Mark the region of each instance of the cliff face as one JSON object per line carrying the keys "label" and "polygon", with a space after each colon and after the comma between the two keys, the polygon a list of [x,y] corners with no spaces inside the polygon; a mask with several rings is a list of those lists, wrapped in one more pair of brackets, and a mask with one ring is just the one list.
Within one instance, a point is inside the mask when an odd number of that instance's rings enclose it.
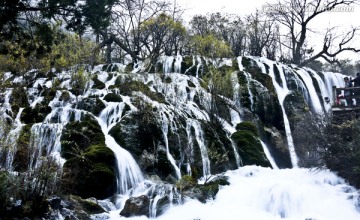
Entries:
{"label": "cliff face", "polygon": [[[241,57],[225,60],[209,60],[198,57],[177,57],[163,57],[155,67],[150,68],[144,64],[135,65],[135,68],[118,64],[97,66],[91,71],[84,67],[78,67],[68,72],[54,72],[43,74],[34,70],[21,76],[15,76],[10,73],[5,74],[1,90],[0,167],[5,170],[22,172],[40,166],[44,157],[54,157],[63,168],[62,183],[67,192],[85,197],[107,198],[115,193],[125,194],[133,187],[150,178],[174,183],[186,174],[196,178],[219,173],[245,165],[256,165],[286,168],[300,165],[308,153],[303,149],[297,149],[298,144],[292,139],[292,129],[310,114],[325,114],[331,105],[323,102],[324,97],[331,98],[331,86],[342,86],[342,75],[333,73],[317,73],[309,69],[286,65],[255,57]],[[156,71],[148,73],[147,68]]]}

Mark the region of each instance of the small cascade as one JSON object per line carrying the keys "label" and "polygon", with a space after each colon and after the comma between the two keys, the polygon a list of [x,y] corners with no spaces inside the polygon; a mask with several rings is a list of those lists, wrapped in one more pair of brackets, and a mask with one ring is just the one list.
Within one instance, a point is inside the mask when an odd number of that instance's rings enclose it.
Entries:
{"label": "small cascade", "polygon": [[333,86],[338,87],[336,88],[344,87],[344,75],[338,73],[326,72],[324,74],[324,81],[326,88],[326,89],[328,92],[328,96],[324,96],[324,98],[327,97],[329,98],[329,104],[325,106],[327,107],[325,108],[328,112],[330,110],[334,100],[335,100],[335,97],[333,97]]}
{"label": "small cascade", "polygon": [[174,65],[174,72],[177,73],[181,73],[181,64],[183,59],[181,55],[178,54],[176,57]]}
{"label": "small cascade", "polygon": [[200,123],[196,120],[191,119],[187,119],[186,124],[186,130],[188,137],[190,147],[191,147],[192,150],[194,146],[191,132],[191,128],[193,128],[195,133],[195,139],[197,142],[198,146],[199,146],[202,159],[203,171],[203,176],[206,177],[210,175],[211,175],[210,166],[210,161],[208,155],[207,149],[204,142],[203,133]]}
{"label": "small cascade", "polygon": [[260,140],[262,146],[265,154],[271,165],[273,169],[279,169],[276,163],[269,150],[268,147],[264,142]]}
{"label": "small cascade", "polygon": [[230,110],[231,119],[231,123],[235,126],[242,121],[240,115],[241,108],[240,93],[240,85],[238,81],[237,74],[236,72],[232,73],[231,78],[233,90],[233,98],[232,100],[236,109],[235,111],[232,107]]}
{"label": "small cascade", "polygon": [[199,55],[198,57],[197,55],[196,60],[198,63],[196,67],[196,78],[199,78],[199,71],[203,64],[202,63],[201,57]]}
{"label": "small cascade", "polygon": [[122,195],[130,193],[129,190],[144,181],[144,178],[140,169],[138,165],[130,153],[123,148],[119,145],[117,143],[113,137],[108,134],[109,130],[116,124],[118,120],[109,120],[109,118],[115,119],[121,119],[124,105],[108,104],[108,106],[101,112],[99,117],[95,117],[101,127],[103,134],[104,132],[106,146],[110,148],[114,153],[116,157],[117,161],[118,175],[117,182],[118,180],[118,193]]}
{"label": "small cascade", "polygon": [[[323,109],[320,101],[314,86],[313,84],[314,84],[312,79],[310,75],[307,71],[303,69],[300,69],[296,71],[297,73],[302,79],[306,86],[309,93],[311,103],[310,103],[315,112],[321,114],[323,113]],[[319,79],[318,82],[323,80]]]}
{"label": "small cascade", "polygon": [[170,124],[169,120],[164,112],[162,112],[160,113],[161,119],[161,129],[163,133],[164,140],[166,147],[166,152],[168,160],[169,160],[176,172],[177,178],[180,179],[181,177],[181,173],[179,168],[176,164],[175,160],[171,154],[169,149],[168,138],[169,122]]}
{"label": "small cascade", "polygon": [[174,58],[173,56],[166,56],[162,59],[164,59],[163,66],[164,73],[172,73]]}
{"label": "small cascade", "polygon": [[[8,132],[4,130],[4,134],[5,138],[3,140],[3,137],[0,138],[0,142],[4,140],[4,144],[0,149],[0,157],[4,157],[5,159],[4,164],[0,164],[0,168],[4,168],[4,169],[12,171],[13,169],[13,163],[16,151],[17,151],[17,142],[21,132],[24,125],[24,124],[21,123],[20,118],[21,114],[24,109],[25,108],[19,108],[19,110],[13,123],[8,133],[5,132]],[[3,129],[5,128],[0,128]]]}
{"label": "small cascade", "polygon": [[244,72],[246,78],[247,84],[248,94],[249,92],[250,107],[251,109],[249,110],[253,111],[253,94],[251,90],[251,86],[250,83],[252,79],[250,74],[248,72]]}
{"label": "small cascade", "polygon": [[237,167],[242,167],[243,165],[242,159],[241,158],[238,152],[236,144],[234,142],[231,137],[228,137],[228,138],[231,142],[232,148],[233,148],[236,161]]}
{"label": "small cascade", "polygon": [[[272,68],[271,68],[269,74],[272,78],[273,84],[276,90],[278,99],[283,113],[283,117],[286,134],[289,151],[291,160],[293,167],[297,167],[298,161],[296,154],[290,127],[290,125],[284,106],[284,101],[289,92],[286,81],[284,73],[282,68],[278,68],[279,70],[280,77],[282,81],[282,86],[280,86],[276,80],[274,73]],[[272,67],[272,63],[268,66]]]}

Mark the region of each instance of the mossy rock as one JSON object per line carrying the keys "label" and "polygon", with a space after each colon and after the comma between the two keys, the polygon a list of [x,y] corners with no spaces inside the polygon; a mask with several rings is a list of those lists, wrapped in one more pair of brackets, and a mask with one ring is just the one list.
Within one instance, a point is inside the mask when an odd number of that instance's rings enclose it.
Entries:
{"label": "mossy rock", "polygon": [[105,146],[96,145],[92,145],[83,153],[66,161],[63,168],[62,187],[65,192],[74,194],[85,198],[94,197],[98,199],[104,199],[113,195],[116,191],[116,181],[115,156],[113,152]]}
{"label": "mossy rock", "polygon": [[210,181],[203,184],[197,184],[191,177],[185,176],[187,178],[182,178],[177,184],[177,185],[181,183],[185,185],[185,187],[181,188],[178,187],[178,190],[180,190],[182,195],[182,197],[188,197],[194,199],[196,199],[203,203],[205,203],[210,199],[215,199],[218,192],[219,192],[220,186],[230,185],[226,176],[223,176],[217,177]]}
{"label": "mossy rock", "polygon": [[[14,170],[19,172],[23,172],[28,170],[30,161],[29,155],[31,154],[30,144],[31,130],[31,124],[24,126],[21,132],[17,141],[17,150],[15,154],[13,163],[14,165]],[[32,163],[31,166],[33,165]]]}
{"label": "mossy rock", "polygon": [[77,103],[77,108],[80,109],[91,112],[92,113],[95,115],[99,115],[102,110],[106,107],[104,103],[98,98],[85,98]]}
{"label": "mossy rock", "polygon": [[94,199],[83,199],[80,197],[74,195],[70,195],[70,198],[68,198],[76,203],[75,206],[78,206],[77,209],[80,209],[84,211],[88,214],[92,215],[94,214],[98,214],[106,212],[96,201],[96,199],[94,202]]}
{"label": "mossy rock", "polygon": [[239,153],[242,159],[243,165],[257,165],[266,167],[270,167],[271,166],[265,155],[261,144],[258,138],[250,131],[245,130],[241,130],[232,134],[231,138],[232,138],[236,145],[239,151]]}
{"label": "mossy rock", "polygon": [[252,75],[255,74],[262,73],[262,70],[261,69],[253,59],[246,57],[242,57],[242,66],[244,67],[245,71],[246,71],[252,74]]}
{"label": "mossy rock", "polygon": [[85,158],[92,161],[92,162],[101,163],[108,164],[106,165],[112,166],[116,163],[115,158],[113,151],[107,147],[106,147],[103,145],[93,145],[86,149],[88,150],[81,155],[85,157]]}
{"label": "mossy rock", "polygon": [[28,107],[24,108],[20,117],[20,120],[24,123],[26,124],[37,123],[43,122],[46,117],[51,111],[52,110],[50,106],[45,106],[41,104],[37,104],[35,107],[35,108]]}
{"label": "mossy rock", "polygon": [[94,77],[92,79],[94,83],[93,88],[98,89],[100,90],[105,88],[106,87],[104,82],[103,84],[103,82],[99,80],[97,75],[94,75]]}
{"label": "mossy rock", "polygon": [[104,100],[108,102],[121,102],[123,101],[120,95],[119,95],[115,93],[109,93],[105,95]]}
{"label": "mossy rock", "polygon": [[165,103],[165,98],[163,94],[151,91],[149,87],[143,83],[138,81],[126,80],[123,82],[119,80],[119,77],[115,82],[115,86],[120,89],[120,92],[122,95],[131,96],[133,91],[138,92],[140,92],[147,96],[151,99],[160,103]]}
{"label": "mossy rock", "polygon": [[12,107],[13,114],[14,119],[18,112],[21,107],[26,108],[24,107],[29,107],[29,101],[28,103],[27,93],[25,89],[22,85],[15,85],[15,87],[14,87],[9,101]]}
{"label": "mossy rock", "polygon": [[65,158],[65,159],[69,159],[84,152],[90,145],[103,144],[105,143],[105,138],[100,127],[95,119],[89,118],[84,121],[80,121],[72,122],[68,123],[63,130],[61,138],[61,143],[62,147],[61,152],[61,156]]}
{"label": "mossy rock", "polygon": [[258,136],[258,131],[256,125],[249,121],[245,121],[243,122],[242,122],[236,125],[236,130],[238,131],[243,130],[251,132],[253,135]]}
{"label": "mossy rock", "polygon": [[190,189],[196,186],[197,184],[197,180],[191,176],[187,175],[183,175],[185,176],[182,176],[180,180],[177,181],[175,185],[177,189],[181,191]]}

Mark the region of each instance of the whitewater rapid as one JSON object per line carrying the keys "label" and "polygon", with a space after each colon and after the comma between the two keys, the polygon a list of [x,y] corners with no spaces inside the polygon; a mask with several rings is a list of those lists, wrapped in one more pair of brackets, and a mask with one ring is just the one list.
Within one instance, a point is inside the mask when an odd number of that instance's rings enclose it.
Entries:
{"label": "whitewater rapid", "polygon": [[[274,169],[252,166],[246,166],[233,171],[229,171],[224,174],[229,177],[230,185],[221,188],[215,199],[203,204],[195,200],[188,200],[183,205],[175,206],[169,209],[161,216],[155,219],[162,220],[217,220],[221,219],[232,220],[240,219],[253,220],[278,220],[282,219],[291,220],[360,220],[360,213],[356,209],[356,205],[359,201],[359,196],[355,189],[347,184],[333,173],[327,170],[312,170],[301,168],[272,170]],[[109,213],[109,219],[126,219],[119,216],[119,210]],[[127,218],[134,220],[145,220],[149,218],[142,216],[140,217]]]}

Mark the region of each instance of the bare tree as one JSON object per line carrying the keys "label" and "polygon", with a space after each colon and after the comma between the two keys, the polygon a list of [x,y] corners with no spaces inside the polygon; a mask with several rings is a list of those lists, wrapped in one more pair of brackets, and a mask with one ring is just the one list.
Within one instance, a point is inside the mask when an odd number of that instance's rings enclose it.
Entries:
{"label": "bare tree", "polygon": [[319,15],[332,10],[353,5],[359,2],[359,0],[279,0],[276,5],[268,5],[268,9],[267,14],[281,24],[285,26],[288,30],[286,37],[291,40],[287,44],[283,43],[284,46],[291,50],[292,62],[299,65],[304,65],[316,59],[321,57],[330,62],[334,62],[337,55],[344,51],[350,51],[359,52],[360,50],[349,45],[353,40],[359,28],[354,28],[344,35],[337,48],[332,48],[331,46],[333,38],[330,30],[325,34],[323,48],[318,52],[314,52],[312,48],[307,48],[306,46],[309,29],[309,24],[314,22],[314,19],[318,17]]}
{"label": "bare tree", "polygon": [[277,30],[276,25],[274,20],[268,17],[262,18],[259,13],[258,10],[256,13],[249,16],[246,18],[247,23],[248,49],[250,55],[258,56],[262,56],[266,52],[268,58],[275,58],[276,44],[277,40],[276,38],[277,34]]}

